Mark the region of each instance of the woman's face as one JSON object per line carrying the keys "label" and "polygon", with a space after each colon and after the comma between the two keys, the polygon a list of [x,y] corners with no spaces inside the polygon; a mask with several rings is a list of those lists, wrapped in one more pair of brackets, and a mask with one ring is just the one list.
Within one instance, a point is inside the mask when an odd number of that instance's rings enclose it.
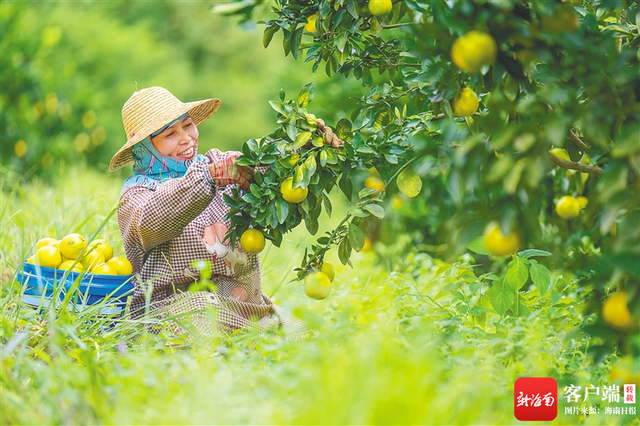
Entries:
{"label": "woman's face", "polygon": [[196,155],[199,132],[191,117],[187,117],[182,120],[177,122],[152,139],[151,141],[153,145],[162,155],[187,160],[192,158]]}

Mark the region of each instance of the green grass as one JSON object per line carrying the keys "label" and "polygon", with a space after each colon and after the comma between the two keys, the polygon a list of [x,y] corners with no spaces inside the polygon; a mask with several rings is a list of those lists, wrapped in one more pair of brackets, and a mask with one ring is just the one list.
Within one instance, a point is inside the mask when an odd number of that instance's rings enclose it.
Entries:
{"label": "green grass", "polygon": [[[582,386],[606,384],[609,359],[596,364],[585,354],[590,341],[575,330],[581,322],[581,292],[570,288],[566,293],[567,300],[526,318],[503,319],[488,314],[484,324],[470,323],[451,297],[442,293],[442,271],[452,267],[421,253],[408,253],[382,261],[373,253],[358,253],[353,259],[353,268],[341,266],[332,252],[330,259],[338,271],[331,295],[321,302],[306,298],[300,282],[291,282],[305,246],[314,240],[301,228],[287,236],[281,249],[270,246],[262,255],[264,292],[319,331],[317,338],[291,342],[279,335],[258,335],[247,332],[186,346],[174,344],[170,337],[139,334],[140,324],[122,321],[113,326],[93,313],[49,312],[41,315],[20,304],[20,286],[14,279],[16,270],[42,236],[62,237],[71,231],[93,236],[113,209],[119,194],[120,181],[76,166],[65,171],[52,186],[36,181],[25,184],[2,172],[13,191],[2,193],[1,272],[2,276],[0,340],[2,344],[0,420],[3,424],[448,424],[517,424],[513,414],[513,382],[520,376],[554,376],[561,387],[571,383]],[[628,424],[632,417],[599,415],[584,417],[564,415],[561,402],[557,424]],[[114,243],[116,253],[123,253],[115,217],[111,217],[98,235]],[[346,209],[336,194],[334,218],[320,221],[327,228],[337,223]],[[395,264],[395,270],[385,270],[384,264]],[[393,247],[387,247],[384,253],[393,253]]]}

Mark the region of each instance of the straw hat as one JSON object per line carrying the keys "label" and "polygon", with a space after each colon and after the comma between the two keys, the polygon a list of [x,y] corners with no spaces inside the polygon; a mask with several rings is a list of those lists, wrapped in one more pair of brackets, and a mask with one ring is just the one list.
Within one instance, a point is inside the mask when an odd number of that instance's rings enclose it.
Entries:
{"label": "straw hat", "polygon": [[213,115],[220,108],[221,101],[215,98],[192,102],[183,103],[166,89],[161,87],[150,87],[135,92],[125,103],[122,109],[122,117],[127,139],[126,143],[116,153],[110,161],[110,171],[115,171],[133,162],[130,148],[174,120],[187,113],[193,118],[195,125],[199,125]]}

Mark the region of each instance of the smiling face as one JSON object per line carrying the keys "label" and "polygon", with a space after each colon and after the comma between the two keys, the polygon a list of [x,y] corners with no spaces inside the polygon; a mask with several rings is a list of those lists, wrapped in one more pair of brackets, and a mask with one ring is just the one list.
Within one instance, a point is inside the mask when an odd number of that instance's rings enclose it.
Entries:
{"label": "smiling face", "polygon": [[193,158],[196,154],[197,150],[198,136],[199,134],[196,126],[192,118],[188,116],[169,127],[159,134],[151,139],[152,144],[162,155],[187,160]]}

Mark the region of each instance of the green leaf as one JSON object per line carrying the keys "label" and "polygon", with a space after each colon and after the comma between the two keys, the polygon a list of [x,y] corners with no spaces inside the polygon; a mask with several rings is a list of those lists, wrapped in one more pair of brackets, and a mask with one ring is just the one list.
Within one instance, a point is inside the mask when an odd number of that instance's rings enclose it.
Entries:
{"label": "green leaf", "polygon": [[312,100],[314,96],[315,92],[315,83],[311,82],[304,86],[301,90],[298,97],[298,105],[302,107],[306,107]]}
{"label": "green leaf", "polygon": [[539,264],[533,260],[530,265],[530,275],[532,280],[534,284],[537,288],[541,295],[544,295],[547,291],[550,285],[550,273],[548,269],[543,265]]}
{"label": "green leaf", "polygon": [[349,261],[349,260],[351,253],[351,246],[348,238],[344,238],[342,242],[340,244],[338,248],[338,255],[340,260],[343,265],[346,265]]}
{"label": "green leaf", "polygon": [[281,101],[285,101],[284,100],[286,96],[286,94],[284,90],[284,89],[281,88],[279,91],[279,97]]}
{"label": "green leaf", "polygon": [[294,122],[291,122],[286,125],[286,131],[287,135],[292,142],[296,140],[298,132],[297,127]]}
{"label": "green leaf", "polygon": [[515,290],[507,283],[506,275],[499,280],[494,282],[489,291],[489,299],[492,306],[499,315],[503,316],[513,304],[515,300],[516,294]]}
{"label": "green leaf", "polygon": [[353,186],[352,181],[349,174],[345,172],[343,172],[341,177],[339,181],[339,187],[347,198],[348,200],[352,200]]}
{"label": "green leaf", "polygon": [[293,149],[297,150],[301,148],[308,142],[312,135],[312,133],[308,131],[305,131],[300,133],[296,136],[295,141],[293,144]]}
{"label": "green leaf", "polygon": [[321,167],[325,167],[327,163],[327,158],[328,158],[326,149],[322,149],[320,152],[319,158]]}
{"label": "green leaf", "polygon": [[377,204],[368,204],[364,206],[363,205],[363,209],[368,211],[374,216],[380,219],[384,218],[385,214],[384,208],[381,206]]}
{"label": "green leaf", "polygon": [[349,232],[348,236],[351,244],[354,249],[359,252],[364,246],[365,240],[365,236],[364,232],[360,229],[361,228],[352,222],[349,225]]}
{"label": "green leaf", "polygon": [[263,44],[264,48],[268,47],[272,39],[274,34],[277,32],[280,27],[278,26],[267,26],[265,29],[263,36]]}
{"label": "green leaf", "polygon": [[359,209],[354,209],[350,211],[351,216],[356,217],[366,217],[370,216],[369,212],[363,210],[358,208]]}
{"label": "green leaf", "polygon": [[303,170],[305,177],[305,182],[306,182],[305,186],[308,185],[308,184],[311,179],[311,178],[315,173],[317,169],[317,165],[315,157],[313,155],[309,155],[303,164]]}
{"label": "green leaf", "polygon": [[289,206],[287,202],[283,199],[281,198],[277,198],[275,203],[276,207],[276,212],[279,225],[285,222],[287,218],[289,210]]}
{"label": "green leaf", "polygon": [[483,238],[482,237],[478,237],[465,247],[475,253],[483,255],[490,255],[490,254],[487,250],[483,242]]}
{"label": "green leaf", "polygon": [[355,19],[358,19],[359,16],[358,11],[357,0],[346,0],[347,10],[351,16]]}
{"label": "green leaf", "polygon": [[270,106],[277,112],[285,116],[287,116],[287,112],[282,102],[273,101],[269,101]]}
{"label": "green leaf", "polygon": [[524,260],[517,256],[509,263],[509,266],[506,273],[506,279],[508,284],[516,291],[520,290],[526,282],[528,278],[528,271]]}
{"label": "green leaf", "polygon": [[332,204],[330,199],[323,191],[322,195],[322,199],[325,207],[325,211],[326,211],[328,217],[331,217],[332,213]]}
{"label": "green leaf", "polygon": [[311,235],[315,235],[317,233],[319,226],[317,218],[313,214],[309,213],[310,214],[305,215],[305,225],[308,231]]}
{"label": "green leaf", "polygon": [[352,123],[346,118],[341,118],[336,125],[336,133],[340,139],[347,141],[352,138]]}
{"label": "green leaf", "polygon": [[535,249],[529,249],[517,253],[518,256],[524,258],[529,258],[537,256],[551,256],[551,253],[546,251]]}

